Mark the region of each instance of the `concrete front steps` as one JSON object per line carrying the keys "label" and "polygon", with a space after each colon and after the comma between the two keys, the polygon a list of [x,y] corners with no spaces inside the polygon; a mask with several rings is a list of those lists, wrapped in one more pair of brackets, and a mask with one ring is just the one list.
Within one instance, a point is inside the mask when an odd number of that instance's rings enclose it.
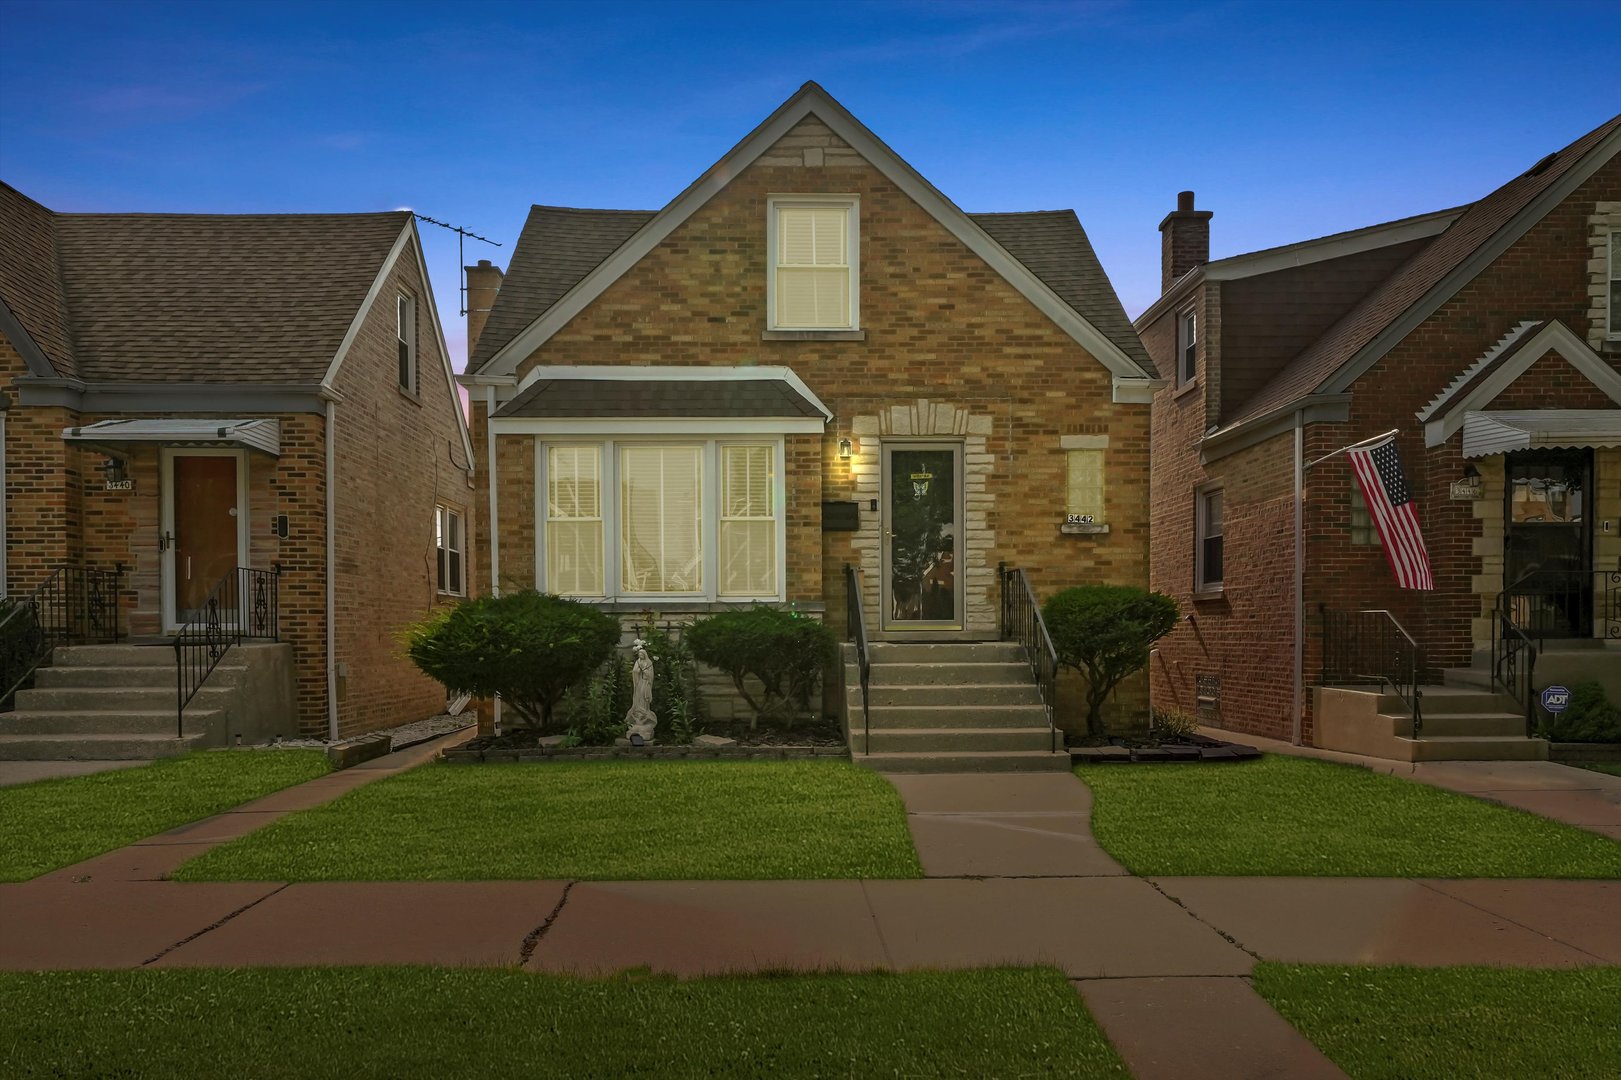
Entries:
{"label": "concrete front steps", "polygon": [[1489,673],[1463,669],[1443,672],[1443,686],[1420,686],[1422,723],[1419,737],[1413,737],[1413,721],[1407,706],[1399,696],[1372,688],[1324,687],[1317,688],[1314,743],[1321,748],[1404,761],[1479,760],[1524,761],[1547,760],[1548,746],[1546,740],[1526,737],[1525,719],[1513,699],[1491,688]]}
{"label": "concrete front steps", "polygon": [[33,688],[17,692],[14,712],[0,714],[0,760],[142,760],[176,755],[195,749],[261,739],[265,718],[280,712],[292,735],[290,646],[283,645],[236,645],[227,652],[185,709],[183,725],[178,726],[175,652],[165,646],[95,645],[56,648],[50,665],[36,670]]}
{"label": "concrete front steps", "polygon": [[1055,744],[1033,675],[1020,647],[1010,642],[925,644],[873,643],[870,647],[870,745],[863,716],[859,673],[853,645],[845,646],[846,715],[854,762],[882,772],[1011,772],[1067,770],[1071,763],[1060,732]]}

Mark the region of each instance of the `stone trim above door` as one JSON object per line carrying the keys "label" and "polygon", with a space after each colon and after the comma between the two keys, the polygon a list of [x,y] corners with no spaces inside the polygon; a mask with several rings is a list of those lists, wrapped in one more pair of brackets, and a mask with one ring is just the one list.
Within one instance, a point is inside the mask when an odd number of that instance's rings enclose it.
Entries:
{"label": "stone trim above door", "polygon": [[[850,464],[856,499],[865,505],[882,498],[882,473],[881,443],[883,439],[961,438],[963,442],[964,502],[962,569],[964,576],[964,629],[957,636],[989,640],[998,634],[995,552],[996,538],[988,525],[996,503],[987,483],[994,470],[995,458],[987,449],[995,418],[945,401],[920,398],[850,418],[850,432],[855,443]],[[850,539],[863,573],[863,602],[873,624],[867,631],[876,638],[883,637],[877,616],[881,600],[881,527],[879,514],[862,514],[860,528]]]}

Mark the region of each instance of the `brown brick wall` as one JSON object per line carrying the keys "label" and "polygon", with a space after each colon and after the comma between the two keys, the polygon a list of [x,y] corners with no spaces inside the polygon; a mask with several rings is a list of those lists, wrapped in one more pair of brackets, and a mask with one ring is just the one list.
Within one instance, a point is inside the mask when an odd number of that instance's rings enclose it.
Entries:
{"label": "brown brick wall", "polygon": [[[853,534],[820,532],[820,501],[854,498],[857,476],[835,456],[838,438],[851,434],[852,420],[923,400],[965,411],[984,432],[986,561],[1024,565],[1043,595],[1069,584],[1103,581],[1143,583],[1147,575],[1148,406],[1113,405],[1110,373],[879,172],[839,147],[831,133],[812,123],[790,136],[822,139],[831,152],[821,168],[790,164],[795,154],[773,151],[741,174],[528,360],[519,373],[536,364],[781,365],[791,367],[836,414],[824,437],[794,436],[788,441],[789,598],[827,602],[830,622],[842,630],[843,564],[857,556]],[[766,323],[766,212],[768,194],[849,193],[860,196],[860,301],[865,341],[762,341]],[[1107,536],[1061,537],[1066,461],[1059,439],[1085,431],[1108,436]],[[532,484],[520,455],[510,463],[504,446],[498,453],[501,475],[502,574],[533,545],[531,523],[507,480]],[[864,457],[878,440],[862,435]]]}

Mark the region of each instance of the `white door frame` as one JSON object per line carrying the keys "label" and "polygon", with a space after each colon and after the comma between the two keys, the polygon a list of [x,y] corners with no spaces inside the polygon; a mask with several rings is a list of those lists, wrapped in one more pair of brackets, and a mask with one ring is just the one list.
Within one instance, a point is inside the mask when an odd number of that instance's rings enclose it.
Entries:
{"label": "white door frame", "polygon": [[[920,633],[926,636],[964,630],[967,624],[965,606],[966,597],[965,572],[967,543],[965,509],[965,440],[961,438],[918,436],[882,440],[879,453],[880,529],[879,560],[880,570],[879,631],[894,634]],[[924,450],[947,451],[953,453],[954,473],[953,510],[955,526],[954,603],[956,618],[949,622],[914,620],[897,621],[892,618],[891,567],[892,454],[896,450]]]}
{"label": "white door frame", "polygon": [[160,516],[159,533],[162,550],[160,580],[162,621],[164,633],[171,633],[181,629],[176,620],[175,603],[175,547],[172,539],[174,530],[174,459],[181,457],[234,457],[237,462],[237,566],[247,566],[249,541],[248,524],[248,463],[246,450],[221,448],[165,448],[160,449]]}

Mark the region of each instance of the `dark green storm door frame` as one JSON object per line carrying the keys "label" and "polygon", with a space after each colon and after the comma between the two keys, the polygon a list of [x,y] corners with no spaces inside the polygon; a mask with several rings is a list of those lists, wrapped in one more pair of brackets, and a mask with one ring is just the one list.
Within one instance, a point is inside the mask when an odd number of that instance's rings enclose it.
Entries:
{"label": "dark green storm door frame", "polygon": [[965,624],[963,562],[965,557],[963,447],[962,440],[936,439],[884,440],[881,457],[881,576],[880,625],[885,632],[960,631]]}

